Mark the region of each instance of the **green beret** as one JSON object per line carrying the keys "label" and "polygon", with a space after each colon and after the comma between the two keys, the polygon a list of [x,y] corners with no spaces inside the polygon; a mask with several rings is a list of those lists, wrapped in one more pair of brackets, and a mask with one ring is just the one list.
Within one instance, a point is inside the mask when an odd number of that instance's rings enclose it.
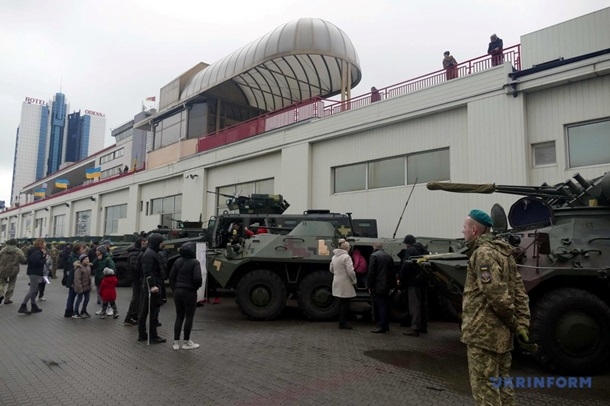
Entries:
{"label": "green beret", "polygon": [[476,209],[472,209],[469,214],[469,217],[486,227],[492,227],[492,222],[491,218],[488,214],[483,211]]}

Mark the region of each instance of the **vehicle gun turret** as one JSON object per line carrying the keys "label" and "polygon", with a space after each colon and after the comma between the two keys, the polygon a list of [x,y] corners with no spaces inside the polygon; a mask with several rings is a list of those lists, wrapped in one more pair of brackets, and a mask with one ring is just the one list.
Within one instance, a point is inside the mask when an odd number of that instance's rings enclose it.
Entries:
{"label": "vehicle gun turret", "polygon": [[280,194],[253,194],[250,196],[244,196],[224,194],[219,192],[207,191],[209,193],[228,198],[226,204],[229,210],[238,210],[240,214],[281,214],[285,212],[290,205]]}

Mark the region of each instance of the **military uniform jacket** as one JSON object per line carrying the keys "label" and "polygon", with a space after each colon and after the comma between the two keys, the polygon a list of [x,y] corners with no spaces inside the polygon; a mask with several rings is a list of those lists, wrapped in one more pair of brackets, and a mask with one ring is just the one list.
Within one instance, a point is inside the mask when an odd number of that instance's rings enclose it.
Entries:
{"label": "military uniform jacket", "polygon": [[498,353],[504,353],[513,350],[513,334],[518,327],[528,328],[530,319],[527,295],[520,275],[517,271],[516,263],[511,255],[513,248],[507,243],[500,239],[495,239],[488,233],[470,243],[470,254],[464,291],[461,341],[466,344]]}
{"label": "military uniform jacket", "polygon": [[0,278],[7,278],[13,276],[19,272],[19,264],[27,264],[27,259],[23,253],[22,250],[12,245],[8,245],[1,250],[0,251]]}

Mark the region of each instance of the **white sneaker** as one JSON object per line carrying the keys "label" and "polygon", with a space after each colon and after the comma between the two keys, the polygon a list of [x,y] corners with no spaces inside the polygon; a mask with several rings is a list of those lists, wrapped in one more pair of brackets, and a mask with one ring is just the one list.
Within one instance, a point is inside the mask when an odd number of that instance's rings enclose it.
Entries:
{"label": "white sneaker", "polygon": [[94,313],[97,315],[101,315],[102,313],[102,309],[101,309],[96,312]]}
{"label": "white sneaker", "polygon": [[180,345],[179,340],[174,340],[173,343],[173,350],[178,350],[180,349]]}
{"label": "white sneaker", "polygon": [[109,307],[107,310],[106,314],[108,315],[106,316],[111,316],[113,315],[113,311],[112,308]]}
{"label": "white sneaker", "polygon": [[191,349],[195,349],[199,348],[200,345],[196,343],[195,344],[192,340],[188,340],[187,342],[186,340],[182,346],[182,349],[187,350]]}
{"label": "white sneaker", "polygon": [[39,298],[38,301],[47,301],[47,299],[43,297],[41,298]]}

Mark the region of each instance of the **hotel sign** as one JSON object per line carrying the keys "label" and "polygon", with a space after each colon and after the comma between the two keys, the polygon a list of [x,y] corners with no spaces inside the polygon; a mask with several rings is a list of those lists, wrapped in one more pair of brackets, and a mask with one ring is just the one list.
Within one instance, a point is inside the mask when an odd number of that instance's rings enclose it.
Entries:
{"label": "hotel sign", "polygon": [[105,114],[98,112],[90,110],[86,110],[85,109],[84,114],[97,117],[105,117]]}
{"label": "hotel sign", "polygon": [[43,100],[38,99],[25,96],[25,102],[30,104],[47,105],[47,103]]}

